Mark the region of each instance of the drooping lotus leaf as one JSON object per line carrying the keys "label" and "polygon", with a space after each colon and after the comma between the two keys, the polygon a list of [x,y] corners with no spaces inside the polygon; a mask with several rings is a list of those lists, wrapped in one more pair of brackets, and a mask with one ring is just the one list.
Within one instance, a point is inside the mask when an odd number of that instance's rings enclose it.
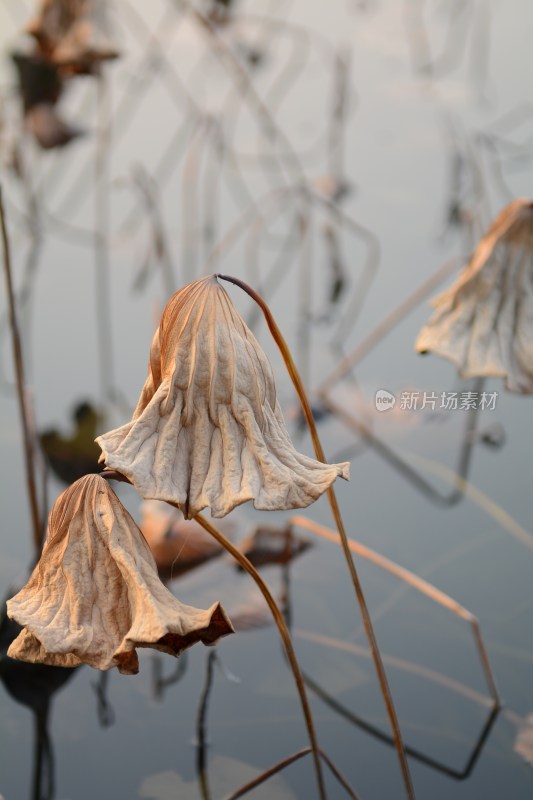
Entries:
{"label": "drooping lotus leaf", "polygon": [[533,393],[533,201],[518,198],[503,209],[479,243],[469,263],[453,285],[433,301],[436,311],[420,332],[415,347],[418,352],[431,351],[453,362],[458,368],[460,377],[491,376],[504,378],[508,390],[520,393]]}
{"label": "drooping lotus leaf", "polygon": [[145,498],[165,500],[178,505],[188,518],[210,506],[213,517],[223,517],[239,504],[252,500],[256,509],[273,510],[306,507],[327,490],[338,476],[349,479],[348,463],[332,465],[322,463],[297,452],[290,439],[277,398],[273,372],[267,357],[214,275],[188,285],[176,293],[167,304],[152,344],[148,377],[131,422],[98,438],[107,467],[122,472]]}
{"label": "drooping lotus leaf", "polygon": [[222,607],[217,602],[205,611],[182,604],[160,581],[152,554],[140,531],[107,482],[98,475],[89,475],[79,480],[60,495],[51,511],[47,538],[41,558],[25,587],[7,603],[8,615],[24,627],[7,652],[10,657],[32,662],[71,667],[84,663],[103,670],[116,666],[124,674],[135,674],[138,670],[137,647],[151,647],[176,656],[195,643],[213,644],[219,638],[234,631]]}

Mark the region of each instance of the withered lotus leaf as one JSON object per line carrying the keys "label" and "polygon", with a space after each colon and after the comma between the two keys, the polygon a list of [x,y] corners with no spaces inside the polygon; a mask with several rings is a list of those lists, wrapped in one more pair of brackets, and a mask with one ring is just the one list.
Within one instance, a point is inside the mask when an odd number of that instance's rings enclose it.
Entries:
{"label": "withered lotus leaf", "polygon": [[430,351],[450,360],[457,366],[461,377],[491,376],[504,378],[507,389],[520,393],[533,393],[533,201],[517,198],[502,210],[478,245],[469,263],[453,285],[433,301],[436,311],[420,332],[415,347],[420,352]]}
{"label": "withered lotus leaf", "polygon": [[68,68],[74,71],[89,72],[104,60],[116,58],[119,53],[111,38],[107,16],[107,0],[41,0],[36,14],[25,30],[36,39],[44,55],[59,66]]}
{"label": "withered lotus leaf", "polygon": [[173,295],[164,310],[158,331],[152,343],[149,373],[134,415],[129,423],[98,438],[106,465],[126,475],[145,498],[165,500],[177,504],[188,519],[209,506],[214,517],[223,517],[239,504],[252,500],[257,509],[272,510],[306,507],[327,490],[338,476],[349,479],[348,463],[332,465],[322,463],[297,452],[290,439],[277,398],[272,368],[265,353],[233,305],[228,295],[214,275],[191,283]]}
{"label": "withered lotus leaf", "polygon": [[233,628],[222,607],[217,602],[205,611],[181,604],[159,580],[153,556],[139,529],[106,481],[98,475],[89,475],[79,480],[60,495],[50,514],[47,538],[41,558],[25,587],[7,603],[8,615],[22,626],[23,630],[9,648],[8,655],[22,660],[71,667],[84,663],[103,670],[116,666],[124,674],[135,674],[138,670],[137,647],[151,647],[176,656],[196,642],[212,644],[221,637],[233,632]]}

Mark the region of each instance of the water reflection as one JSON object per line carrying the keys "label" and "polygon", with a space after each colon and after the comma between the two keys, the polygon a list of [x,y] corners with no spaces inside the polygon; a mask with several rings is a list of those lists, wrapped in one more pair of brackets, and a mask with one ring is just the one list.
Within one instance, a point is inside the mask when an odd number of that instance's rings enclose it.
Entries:
{"label": "water reflection", "polygon": [[[502,548],[501,559],[468,560],[465,555],[477,520],[468,497],[488,512],[496,536],[507,527],[524,546],[533,541],[518,519],[528,516],[515,459],[528,432],[527,414],[514,405],[503,423],[488,423],[478,412],[468,412],[456,441],[445,443],[455,464],[446,472],[436,460],[416,460],[395,441],[395,428],[382,427],[371,406],[372,389],[402,365],[398,380],[425,381],[409,360],[403,335],[423,301],[462,264],[497,207],[527,190],[533,159],[530,106],[522,76],[505,65],[519,62],[510,32],[527,27],[527,3],[514,18],[491,2],[408,0],[401,4],[368,0],[346,4],[350,15],[314,4],[265,2],[251,13],[240,3],[206,0],[200,6],[213,30],[208,36],[183,5],[157,2],[148,15],[141,3],[130,0],[111,10],[128,58],[99,81],[74,79],[17,46],[18,95],[12,95],[22,112],[12,137],[5,193],[21,259],[17,298],[26,311],[26,352],[36,351],[36,414],[50,419],[65,400],[43,381],[38,361],[53,342],[40,345],[39,306],[30,304],[35,287],[49,308],[61,310],[61,292],[74,260],[80,264],[78,294],[90,297],[92,254],[108,297],[95,302],[96,322],[84,320],[81,302],[70,319],[73,352],[79,352],[74,329],[100,330],[100,378],[105,390],[97,402],[89,355],[79,382],[86,381],[88,401],[75,408],[71,429],[43,430],[40,440],[51,470],[65,484],[97,469],[96,416],[117,405],[119,379],[131,393],[143,377],[130,364],[113,361],[113,339],[136,333],[141,314],[146,315],[189,277],[217,269],[224,257],[272,302],[296,348],[306,383],[312,387],[348,353],[349,370],[313,399],[332,461],[357,456],[352,494],[343,499],[352,518],[373,529],[374,521],[407,539],[414,570],[426,549],[442,547],[433,562],[450,567],[459,536],[465,549],[443,578],[471,599],[489,633],[488,652],[509,599],[491,611],[502,561],[522,566],[522,549]],[[186,576],[193,588],[230,574],[236,594],[233,618],[239,631],[265,629],[272,622],[255,595],[244,590],[212,541],[171,513],[164,515],[145,507],[143,527],[165,582]],[[269,567],[282,582],[278,600],[291,622],[290,574],[293,557],[310,553],[289,526],[274,531],[261,521],[261,530],[241,545],[255,564]],[[251,768],[208,752],[208,714],[220,657],[208,655],[198,718],[198,787],[211,796],[216,772],[233,769],[235,778]],[[173,686],[194,677],[186,654],[175,663],[156,654],[150,660],[150,690],[162,717]],[[486,703],[486,717],[460,768],[411,747],[413,758],[458,781],[470,776],[495,722],[496,710]],[[510,650],[521,647],[523,677],[500,656],[496,671],[518,704],[527,695],[530,636],[519,624],[506,627]],[[36,716],[36,765],[42,798],[53,792],[53,755],[49,727],[53,691]],[[310,657],[306,677],[308,685],[335,716],[390,744],[387,735],[338,699],[314,671]],[[404,642],[407,658],[387,661],[391,668],[461,693],[440,673],[428,674],[408,653],[417,643],[413,634]],[[110,727],[118,714],[107,672],[92,681],[100,725]],[[175,773],[146,785],[143,796],[198,796],[197,786]],[[441,448],[449,415],[428,414],[419,428],[428,448]],[[370,454],[380,457],[379,509],[375,509],[375,491],[361,491]],[[310,643],[315,658],[340,646],[338,641],[317,641],[316,632],[293,625],[294,636]],[[24,673],[2,656],[0,671],[6,689],[16,673],[20,694]],[[377,618],[397,605],[402,588],[379,599]],[[90,133],[55,154],[41,149],[66,142],[83,127]],[[401,512],[413,502],[416,514],[409,531],[402,528]],[[5,5],[19,26],[27,8],[12,0]],[[525,722],[515,747],[526,756],[529,730]],[[425,270],[449,255],[458,254],[428,279]],[[1,156],[7,158],[9,126],[1,125]],[[261,334],[259,312],[245,308],[251,325]],[[446,798],[449,785],[435,782],[428,791]],[[406,434],[418,427],[406,415],[397,425]],[[512,766],[518,793],[528,791],[528,776],[517,778]],[[267,782],[265,791],[280,797],[290,792]],[[485,459],[480,443],[498,451],[498,459]],[[494,742],[499,755],[512,751],[513,743]],[[485,495],[468,482],[475,469]],[[412,81],[407,46],[420,79]],[[407,300],[387,315],[404,289]],[[363,648],[350,650],[350,658],[365,658]],[[397,542],[392,534],[386,544],[394,554]],[[39,686],[35,668],[27,686]],[[490,763],[483,774],[490,792]],[[7,560],[15,548],[6,537]],[[329,568],[326,555],[317,572]],[[38,259],[43,281],[36,283]],[[483,792],[475,780],[470,793]],[[481,384],[454,387],[479,390]],[[323,602],[335,608],[333,595]],[[528,459],[519,468],[527,475]]]}
{"label": "water reflection", "polygon": [[41,447],[50,468],[56,477],[67,486],[85,475],[100,472],[103,467],[99,462],[101,450],[94,441],[100,430],[103,422],[103,414],[96,409],[90,401],[82,400],[72,410],[72,419],[73,431],[71,435],[66,435],[56,429],[48,429],[41,432],[39,438]]}
{"label": "water reflection", "polygon": [[50,732],[50,722],[54,696],[73,676],[76,670],[18,661],[9,658],[6,653],[10,645],[22,630],[19,625],[7,617],[4,599],[0,616],[0,680],[11,697],[17,702],[29,708],[34,716],[34,730],[32,784],[30,796],[30,800],[55,800],[55,774],[56,770],[53,743]]}

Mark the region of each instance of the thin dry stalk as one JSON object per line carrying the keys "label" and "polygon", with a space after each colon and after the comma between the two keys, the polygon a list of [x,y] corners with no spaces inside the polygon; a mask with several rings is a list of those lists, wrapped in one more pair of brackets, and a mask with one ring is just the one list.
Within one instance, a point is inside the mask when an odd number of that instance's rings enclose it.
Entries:
{"label": "thin dry stalk", "polygon": [[[407,798],[414,800],[415,796],[398,719],[371,620],[365,597],[350,550],[348,539],[334,489],[331,486],[327,493],[336,526],[340,536],[343,550],[360,609],[364,627],[369,644],[394,738]],[[288,347],[266,303],[253,289],[238,279],[218,274],[219,279],[228,281],[238,286],[250,296],[261,308],[270,331],[281,353],[294,386],[298,395],[311,436],[317,460],[326,463],[325,455],[318,434],[309,402],[299,374]]]}
{"label": "thin dry stalk", "polygon": [[186,3],[192,16],[198,23],[201,29],[206,31],[221,62],[227,66],[228,73],[232,75],[243,97],[255,111],[266,135],[273,143],[277,144],[281,143],[285,149],[284,154],[277,154],[279,162],[288,183],[292,185],[292,179],[302,183],[305,179],[305,174],[301,163],[288,138],[277,124],[269,109],[257,93],[250,79],[248,74],[224,40],[219,34],[215,26],[202,14],[191,6]]}
{"label": "thin dry stalk", "polygon": [[460,263],[459,258],[453,258],[442,265],[435,273],[389,314],[366,336],[364,340],[342,359],[334,369],[322,382],[316,391],[319,396],[330,390],[340,380],[346,375],[392,330],[426,297],[430,294],[448,277],[456,270]]}
{"label": "thin dry stalk", "polygon": [[[384,654],[383,659],[387,666],[417,677],[442,687],[476,704],[485,709],[494,710],[494,701],[486,695],[438,671],[412,661],[395,656]],[[314,646],[320,645],[327,649],[334,649],[338,651],[352,654],[362,658],[371,659],[371,655],[367,647],[310,630],[294,628],[293,632],[294,638],[309,642]],[[317,684],[311,687],[310,678],[306,677],[306,684],[315,691]],[[387,736],[388,741],[393,745],[393,740]]]}
{"label": "thin dry stalk", "polygon": [[35,554],[37,558],[41,550],[43,529],[41,523],[35,474],[34,449],[34,438],[32,434],[27,405],[27,399],[21,339],[17,320],[12,277],[10,250],[2,197],[2,190],[0,186],[0,221],[2,240],[4,271],[10,323],[18,400],[23,436],[27,490],[29,499]]}
{"label": "thin dry stalk", "polygon": [[368,291],[377,271],[381,256],[381,246],[378,238],[373,232],[344,212],[339,205],[326,197],[314,191],[307,189],[306,195],[310,201],[322,207],[329,215],[335,230],[345,228],[364,244],[366,251],[366,255],[361,277],[359,279],[353,292],[353,296],[341,317],[334,335],[333,342],[335,346],[339,348],[356,323],[364,303]]}
{"label": "thin dry stalk", "polygon": [[325,752],[321,750],[320,752],[321,756],[329,768],[331,772],[338,781],[344,788],[353,800],[360,800],[359,796],[355,792],[345,777],[338,769],[333,763],[329,757]]}
{"label": "thin dry stalk", "polygon": [[[284,769],[312,752],[309,746],[298,751],[283,759],[229,795],[223,800],[237,800],[256,788],[270,778]],[[359,800],[359,797],[342,774],[335,766],[324,752],[320,749],[320,756],[325,762],[332,773],[345,790],[348,796],[354,800]]]}
{"label": "thin dry stalk", "polygon": [[[501,707],[501,699],[499,695],[484,642],[482,638],[478,618],[456,601],[433,585],[408,570],[357,541],[350,538],[348,542],[350,550],[354,553],[389,573],[467,622],[470,625],[489,691],[497,708]],[[305,517],[296,515],[290,518],[291,524],[305,529],[328,541],[341,545],[341,538],[336,532]]]}
{"label": "thin dry stalk", "polygon": [[183,220],[182,251],[182,268],[184,280],[188,283],[194,280],[198,275],[197,262],[198,249],[197,242],[199,231],[199,217],[200,205],[198,201],[199,175],[208,143],[209,131],[209,119],[204,116],[199,119],[185,156],[183,166],[183,176],[181,189],[182,195],[182,216]]}
{"label": "thin dry stalk", "polygon": [[304,386],[310,386],[311,374],[311,361],[309,328],[310,324],[312,299],[311,295],[312,279],[312,220],[311,216],[312,208],[310,204],[298,216],[298,224],[300,236],[300,251],[298,261],[298,273],[297,277],[298,283],[297,318],[297,343],[298,357]]}
{"label": "thin dry stalk", "polygon": [[[143,94],[148,91],[156,73],[151,67],[165,50],[165,41],[175,34],[176,29],[181,20],[174,7],[166,7],[156,28],[147,38],[145,48],[140,61],[139,74],[131,75],[115,108],[113,124],[114,144],[116,146],[120,138],[130,131],[129,125],[132,117],[139,109]],[[78,173],[70,183],[56,207],[55,214],[60,219],[65,215],[71,215],[78,209],[80,204],[86,197],[86,186],[93,170],[91,160],[85,160],[81,165]],[[47,173],[43,177],[39,185],[39,191],[44,188],[48,198],[53,185],[65,177],[65,155],[61,154],[61,160],[57,160]],[[128,4],[124,3],[120,7],[128,10]],[[118,15],[121,22],[126,15]]]}
{"label": "thin dry stalk", "polygon": [[311,751],[311,747],[305,747],[278,762],[274,765],[224,798],[224,800],[237,800],[247,794],[273,776],[292,764],[309,754]]}
{"label": "thin dry stalk", "polygon": [[174,273],[168,238],[166,233],[157,185],[142,165],[136,165],[133,174],[133,181],[139,192],[140,198],[151,225],[151,233],[153,256],[160,266],[162,281],[167,295],[171,296],[176,290],[174,278]]}
{"label": "thin dry stalk", "polygon": [[315,728],[309,704],[301,671],[286,623],[273,596],[258,572],[246,556],[234,545],[214,526],[205,518],[200,513],[194,517],[200,525],[221,545],[254,580],[264,597],[268,605],[280,633],[288,661],[295,680],[303,711],[312,751],[316,774],[319,795],[321,799],[325,800],[326,795],[318,744]]}
{"label": "thin dry stalk", "polygon": [[113,388],[114,374],[112,350],[111,299],[109,245],[110,210],[109,205],[109,159],[111,143],[111,120],[112,110],[109,83],[103,74],[98,76],[97,95],[97,108],[98,128],[96,140],[95,165],[94,179],[95,183],[94,201],[95,239],[95,288],[97,317],[96,322],[98,345],[100,376],[100,388],[103,399],[107,402],[115,398]]}
{"label": "thin dry stalk", "polygon": [[219,241],[210,254],[203,269],[204,275],[210,272],[215,266],[231,249],[248,228],[264,219],[270,209],[279,208],[283,200],[292,196],[298,197],[301,193],[301,187],[292,187],[277,189],[264,193],[252,207],[243,212]]}
{"label": "thin dry stalk", "polygon": [[[471,772],[478,759],[490,732],[500,712],[490,701],[491,708],[464,766],[458,769],[434,758],[417,749],[407,746],[406,751],[409,756],[421,763],[443,774],[458,780],[465,780]],[[376,726],[358,716],[332,696],[319,684],[310,677],[304,674],[306,686],[318,696],[331,710],[342,718],[379,741],[390,746],[394,745],[392,737],[382,731]],[[434,730],[430,727],[426,729],[428,733],[437,733],[438,728]],[[440,678],[439,673],[435,673],[436,678]],[[404,665],[407,670],[408,661]]]}

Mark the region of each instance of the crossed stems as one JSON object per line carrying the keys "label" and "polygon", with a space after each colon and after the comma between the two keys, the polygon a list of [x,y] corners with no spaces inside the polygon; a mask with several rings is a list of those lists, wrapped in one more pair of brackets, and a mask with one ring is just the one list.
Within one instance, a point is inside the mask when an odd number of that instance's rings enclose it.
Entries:
{"label": "crossed stems", "polygon": [[[319,747],[314,724],[306,692],[302,673],[294,649],[287,625],[275,600],[263,579],[248,558],[220,531],[200,514],[196,514],[194,518],[239,564],[254,580],[264,597],[279,631],[290,667],[293,674],[300,699],[307,728],[315,767],[318,789],[320,800],[326,800],[326,794],[321,761],[321,752]],[[105,469],[101,474],[104,479],[132,483],[129,479],[118,471]],[[179,509],[179,505],[167,501],[169,505]]]}
{"label": "crossed stems", "polygon": [[[330,487],[327,492],[328,498],[337,529],[339,533],[342,547],[361,613],[366,636],[369,644],[381,691],[387,711],[400,764],[406,794],[409,800],[416,800],[398,719],[389,685],[364,594],[351,552],[348,539],[334,489]],[[234,277],[218,274],[217,277],[234,284],[247,293],[261,309],[269,329],[280,351],[298,396],[311,436],[316,456],[319,461],[327,463],[314,420],[312,411],[300,376],[284,338],[268,306],[261,296],[244,282]]]}

